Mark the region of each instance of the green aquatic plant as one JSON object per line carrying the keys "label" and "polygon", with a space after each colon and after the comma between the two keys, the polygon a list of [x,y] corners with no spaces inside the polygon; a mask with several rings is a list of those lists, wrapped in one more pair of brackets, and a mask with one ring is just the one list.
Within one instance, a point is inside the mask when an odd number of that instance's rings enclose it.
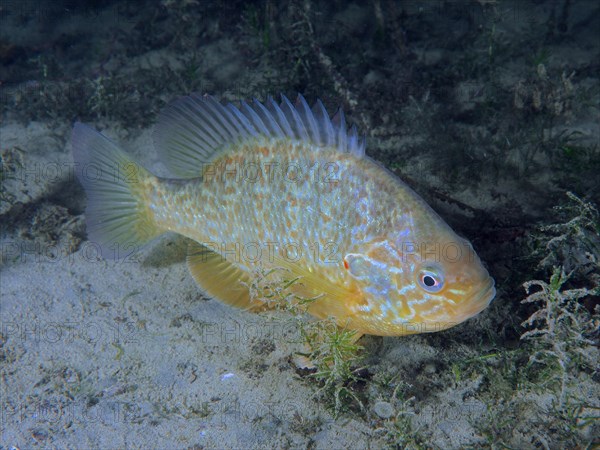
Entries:
{"label": "green aquatic plant", "polygon": [[519,420],[518,413],[518,409],[523,406],[521,400],[515,400],[507,401],[502,400],[498,401],[490,401],[486,404],[485,411],[477,420],[471,421],[473,427],[485,441],[485,445],[476,448],[503,449],[513,449],[517,448],[510,445],[515,423]]}
{"label": "green aquatic plant", "polygon": [[310,304],[322,296],[317,296],[310,298],[305,298],[292,292],[291,287],[299,282],[300,277],[294,277],[288,278],[289,272],[283,268],[275,268],[267,270],[259,266],[254,272],[252,282],[246,284],[250,292],[250,297],[264,303],[266,308],[289,312],[294,318],[306,313]]}
{"label": "green aquatic plant", "polygon": [[[598,210],[594,205],[569,192],[567,204],[556,208],[556,223],[544,226],[536,237],[537,251],[535,255],[541,261],[537,275],[523,284],[527,295],[521,302],[526,314],[521,319],[520,346],[513,342],[509,347],[496,341],[493,346],[477,354],[454,359],[451,364],[454,380],[458,385],[466,379],[479,380],[478,399],[488,405],[486,413],[471,423],[490,448],[522,448],[521,434],[525,431],[533,437],[531,443],[542,448],[591,448],[590,436],[597,435],[600,406],[594,398],[596,390],[593,379],[597,376],[600,317],[600,308],[594,305],[600,292],[600,281],[598,261]],[[523,424],[515,429],[514,423]]]}
{"label": "green aquatic plant", "polygon": [[600,214],[595,205],[581,199],[572,192],[565,192],[570,201],[567,205],[555,207],[556,215],[564,221],[540,227],[543,235],[539,238],[545,241],[543,248],[545,256],[539,264],[543,267],[562,266],[566,272],[574,272],[580,275],[587,275],[595,271],[597,283],[600,270]]}
{"label": "green aquatic plant", "polygon": [[580,442],[579,427],[583,419],[585,427],[589,421],[599,420],[583,412],[600,408],[580,396],[577,388],[583,377],[597,369],[600,356],[597,349],[600,338],[600,307],[591,300],[600,294],[600,215],[595,205],[580,198],[571,192],[566,192],[570,203],[554,208],[561,221],[541,227],[542,235],[537,238],[544,243],[541,251],[545,254],[540,263],[541,268],[553,267],[548,281],[532,280],[523,284],[528,296],[521,303],[538,306],[522,324],[528,329],[520,335],[522,340],[528,343],[530,354],[525,371],[533,387],[544,391],[555,390],[550,416],[560,425],[565,442]]}
{"label": "green aquatic plant", "polygon": [[258,38],[262,45],[263,49],[267,52],[271,50],[273,38],[273,25],[275,13],[273,4],[266,2],[263,8],[258,7],[251,4],[247,4],[242,14],[242,21],[249,29],[252,35],[254,35]]}
{"label": "green aquatic plant", "polygon": [[202,61],[197,52],[193,52],[189,57],[182,59],[182,68],[176,73],[176,77],[183,92],[194,92],[194,91],[202,88],[201,83],[202,83],[201,68]]}
{"label": "green aquatic plant", "polygon": [[[413,419],[416,415],[415,408],[416,398],[407,393],[414,386],[402,380],[397,375],[391,379],[386,381],[381,387],[388,395],[384,396],[385,400],[374,403],[373,410],[380,420],[378,420],[378,426],[375,431],[382,434],[385,441],[391,448],[410,449],[422,449],[431,448],[427,441],[427,432],[419,427],[415,427],[413,423]],[[394,386],[393,391],[389,392],[390,386]]]}
{"label": "green aquatic plant", "polygon": [[357,336],[355,331],[338,327],[331,318],[310,323],[304,330],[306,342],[310,350],[306,356],[316,366],[316,372],[310,375],[321,384],[320,392],[333,401],[333,408],[336,416],[348,405],[356,403],[364,410],[364,405],[353,389],[354,385],[361,381],[357,367],[361,361],[360,351],[364,348],[355,342]]}
{"label": "green aquatic plant", "polygon": [[322,297],[321,295],[308,298],[293,293],[293,287],[302,282],[300,277],[288,277],[288,272],[281,268],[266,270],[261,268],[256,270],[253,280],[249,285],[251,298],[261,300],[268,309],[273,309],[289,313],[287,320],[292,321],[299,334],[304,350],[298,353],[298,361],[302,361],[311,372],[309,376],[319,382],[318,395],[322,395],[331,405],[336,416],[354,403],[364,410],[364,405],[352,387],[361,380],[358,368],[361,361],[360,351],[364,348],[356,342],[358,336],[355,331],[337,326],[333,318],[315,320],[308,315],[308,309],[312,303]]}
{"label": "green aquatic plant", "polygon": [[478,352],[471,356],[464,358],[458,358],[451,364],[451,369],[454,376],[454,380],[457,384],[463,382],[468,379],[475,379],[482,376],[485,384],[490,387],[491,398],[507,400],[511,398],[515,391],[519,389],[521,382],[522,374],[522,370],[520,366],[523,360],[524,352],[522,349],[507,349],[500,347],[491,352]]}
{"label": "green aquatic plant", "polygon": [[552,55],[552,51],[548,48],[542,47],[534,54],[530,57],[531,63],[533,67],[537,68],[540,64],[544,64],[545,65],[548,63],[549,59]]}
{"label": "green aquatic plant", "polygon": [[566,403],[572,371],[581,368],[594,368],[598,357],[596,348],[600,323],[599,310],[590,313],[579,301],[585,297],[598,294],[598,288],[592,289],[585,288],[571,289],[562,288],[569,279],[563,268],[555,268],[548,282],[537,280],[528,281],[524,285],[528,295],[521,303],[535,303],[539,306],[522,325],[531,328],[521,335],[521,339],[533,342],[533,351],[529,359],[529,366],[538,366],[556,369],[549,372],[543,372],[547,377],[546,383],[559,383],[558,408],[562,409]]}
{"label": "green aquatic plant", "polygon": [[551,416],[557,420],[561,426],[557,428],[558,433],[563,441],[573,441],[574,445],[570,445],[567,447],[576,448],[596,448],[591,441],[581,445],[583,440],[579,437],[581,432],[588,428],[600,423],[600,406],[592,404],[593,399],[581,399],[574,396],[567,396],[565,404],[561,409],[555,404],[552,405],[550,412]]}
{"label": "green aquatic plant", "polygon": [[600,337],[600,308],[594,301],[600,294],[600,267],[597,262],[600,255],[600,233],[598,209],[593,205],[568,192],[569,204],[555,208],[562,222],[542,227],[542,231],[546,233],[545,255],[540,264],[542,268],[554,265],[548,281],[536,280],[528,281],[524,285],[528,295],[522,303],[538,306],[522,324],[529,329],[521,335],[521,339],[527,342],[531,352],[526,369],[528,381],[534,390],[553,395],[550,409],[545,411],[543,425],[553,424],[554,434],[544,433],[546,441],[557,440],[568,446],[590,447],[589,435],[599,424],[598,412],[600,408],[581,388],[597,369],[600,356],[597,349]]}

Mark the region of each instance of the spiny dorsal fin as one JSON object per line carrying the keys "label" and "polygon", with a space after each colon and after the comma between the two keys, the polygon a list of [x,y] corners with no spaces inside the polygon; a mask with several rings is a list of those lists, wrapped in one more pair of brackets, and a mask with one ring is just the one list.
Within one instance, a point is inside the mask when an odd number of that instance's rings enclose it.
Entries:
{"label": "spiny dorsal fin", "polygon": [[154,134],[155,144],[165,164],[173,174],[183,177],[194,177],[199,176],[202,164],[213,160],[217,154],[231,145],[247,139],[261,137],[302,141],[321,147],[333,147],[344,153],[351,153],[359,157],[364,156],[365,146],[365,138],[359,138],[355,126],[348,132],[343,112],[340,108],[332,120],[320,100],[310,109],[304,97],[299,94],[295,107],[283,94],[281,104],[277,104],[270,96],[263,104],[256,99],[250,104],[244,102],[238,107],[230,103],[224,106],[210,96],[192,95],[175,100],[161,112]]}

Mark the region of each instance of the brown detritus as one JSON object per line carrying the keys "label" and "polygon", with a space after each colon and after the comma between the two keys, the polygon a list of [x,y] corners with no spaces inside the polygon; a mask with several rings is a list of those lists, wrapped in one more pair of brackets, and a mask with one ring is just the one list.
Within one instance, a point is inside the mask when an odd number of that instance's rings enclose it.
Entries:
{"label": "brown detritus", "polygon": [[525,80],[520,80],[514,87],[513,105],[516,109],[521,111],[544,112],[556,117],[563,116],[570,118],[573,114],[573,107],[572,103],[574,99],[575,89],[573,81],[576,72],[572,71],[567,76],[567,72],[563,71],[560,76],[548,74],[546,66],[541,62],[536,69],[536,76],[532,76]]}

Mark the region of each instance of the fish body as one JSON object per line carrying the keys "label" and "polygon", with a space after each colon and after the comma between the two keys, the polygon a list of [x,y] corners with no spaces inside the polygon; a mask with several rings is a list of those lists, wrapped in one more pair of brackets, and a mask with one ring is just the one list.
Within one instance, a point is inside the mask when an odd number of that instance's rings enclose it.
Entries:
{"label": "fish body", "polygon": [[134,162],[105,137],[85,125],[75,124],[73,138],[74,158],[80,168],[78,175],[88,194],[87,220],[90,239],[98,243],[107,257],[112,249],[142,244],[169,230],[192,239],[187,262],[192,275],[206,294],[234,306],[254,310],[264,309],[264,301],[252,295],[249,288],[258,271],[282,269],[298,282],[289,287],[297,297],[317,298],[308,305],[308,312],[319,318],[333,317],[339,325],[363,334],[401,335],[444,330],[469,318],[486,308],[495,295],[494,282],[467,241],[461,238],[412,190],[391,173],[366,156],[364,140],[358,138],[355,127],[348,132],[342,112],[330,119],[320,100],[311,110],[300,95],[295,106],[284,96],[280,105],[270,98],[267,102],[224,106],[210,97],[191,96],[178,100],[164,110],[155,129],[155,143],[167,167],[178,178],[168,179],[156,177]]}

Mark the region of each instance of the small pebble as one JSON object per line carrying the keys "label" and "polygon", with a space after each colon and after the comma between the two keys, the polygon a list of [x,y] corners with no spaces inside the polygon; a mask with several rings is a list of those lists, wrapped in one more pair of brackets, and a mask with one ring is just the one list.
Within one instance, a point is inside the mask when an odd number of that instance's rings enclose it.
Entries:
{"label": "small pebble", "polygon": [[428,363],[430,364],[426,364],[423,369],[423,372],[429,375],[435,374],[436,372],[436,367],[434,364]]}
{"label": "small pebble", "polygon": [[373,406],[373,410],[377,416],[378,416],[383,419],[387,419],[393,416],[394,416],[394,409],[392,405],[390,403],[386,402],[378,402]]}

